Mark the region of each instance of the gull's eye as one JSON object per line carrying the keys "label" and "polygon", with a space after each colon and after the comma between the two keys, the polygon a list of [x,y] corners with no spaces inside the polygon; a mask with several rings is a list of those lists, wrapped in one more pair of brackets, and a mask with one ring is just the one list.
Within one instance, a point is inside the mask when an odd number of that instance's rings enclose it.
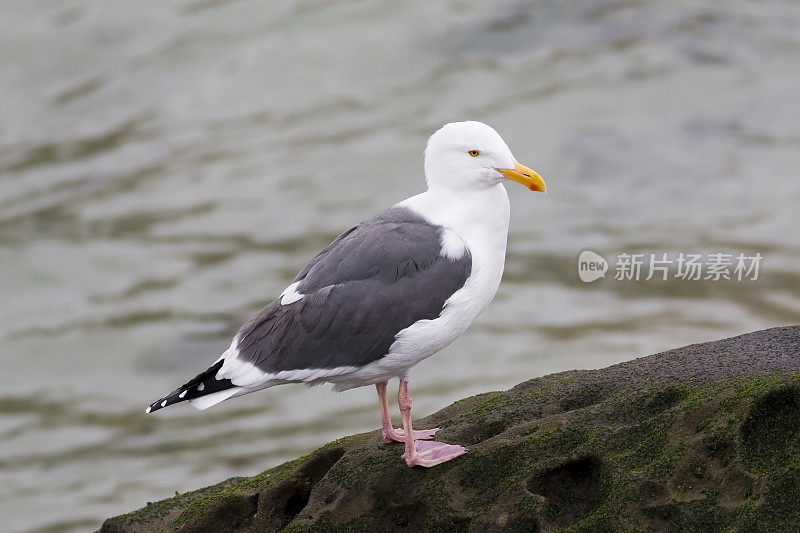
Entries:
{"label": "gull's eye", "polygon": [[473,157],[477,157],[481,154],[480,153],[478,150],[474,149],[468,151],[468,154]]}

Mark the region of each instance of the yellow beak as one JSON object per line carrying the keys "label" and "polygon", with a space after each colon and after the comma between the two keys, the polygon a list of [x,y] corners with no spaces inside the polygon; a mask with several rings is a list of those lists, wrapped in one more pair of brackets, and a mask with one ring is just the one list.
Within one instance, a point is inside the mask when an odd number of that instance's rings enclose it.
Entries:
{"label": "yellow beak", "polygon": [[514,161],[515,165],[513,169],[494,169],[502,174],[508,179],[522,184],[529,188],[532,191],[546,192],[546,184],[542,177],[537,173],[529,168],[522,165],[518,162]]}

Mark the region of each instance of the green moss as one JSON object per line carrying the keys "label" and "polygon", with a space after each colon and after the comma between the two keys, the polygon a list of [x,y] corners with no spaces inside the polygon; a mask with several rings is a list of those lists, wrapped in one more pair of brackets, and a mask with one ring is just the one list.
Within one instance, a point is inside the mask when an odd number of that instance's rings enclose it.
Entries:
{"label": "green moss", "polygon": [[800,379],[800,373],[793,376],[788,376],[777,373],[769,374],[756,375],[736,380],[735,398],[740,399],[750,399],[760,397],[777,387],[787,383],[792,383],[797,384]]}
{"label": "green moss", "polygon": [[782,470],[788,465],[797,463],[800,455],[800,386],[795,384],[788,385],[774,385],[753,401],[741,428],[740,435],[742,460],[746,468],[755,473],[768,474]]}
{"label": "green moss", "polygon": [[625,509],[623,498],[611,497],[620,495],[612,493],[609,486],[609,497],[594,509],[591,514],[566,531],[572,530],[582,532],[610,532],[633,531],[633,526],[629,521],[629,516]]}
{"label": "green moss", "polygon": [[659,480],[664,480],[668,479],[674,474],[676,465],[683,454],[687,446],[687,442],[680,442],[673,446],[665,446],[643,469],[652,479]]}
{"label": "green moss", "polygon": [[694,461],[691,466],[691,472],[696,478],[701,479],[706,475],[707,469],[706,463],[702,461]]}
{"label": "green moss", "polygon": [[290,474],[306,457],[284,463],[250,478],[238,478],[238,482],[217,485],[214,490],[208,491],[191,501],[172,523],[173,526],[179,526],[194,518],[203,514],[208,507],[219,500],[228,496],[251,492],[258,489],[262,490],[276,484]]}
{"label": "green moss", "polygon": [[697,432],[701,432],[709,428],[711,424],[711,420],[710,418],[706,418],[703,420],[695,426],[695,431]]}
{"label": "green moss", "polygon": [[752,526],[757,526],[763,524],[771,524],[772,531],[796,531],[800,520],[800,468],[793,467],[780,474],[769,484],[761,504],[755,507],[743,523]]}
{"label": "green moss", "polygon": [[512,445],[502,445],[491,448],[484,453],[468,452],[458,470],[458,485],[469,495],[468,506],[474,509],[489,509],[499,496],[507,489],[509,484],[524,477],[528,471],[532,470],[535,463],[528,454],[529,447],[522,448]]}
{"label": "green moss", "polygon": [[590,384],[585,386],[572,389],[560,402],[560,408],[565,411],[579,409],[593,405],[602,401],[606,391],[603,387],[597,384]]}
{"label": "green moss", "polygon": [[728,465],[736,449],[736,436],[729,426],[723,427],[715,427],[710,429],[702,438],[702,443],[705,447],[708,456],[720,460],[723,465]]}
{"label": "green moss", "polygon": [[215,485],[178,495],[174,497],[154,502],[148,502],[146,506],[136,511],[115,517],[108,520],[103,524],[103,531],[109,532],[124,531],[136,525],[156,521],[165,517],[176,511],[184,508],[196,500],[218,492],[247,479],[239,477],[229,479]]}
{"label": "green moss", "polygon": [[684,501],[672,500],[668,505],[667,523],[672,531],[705,533],[709,531],[719,531],[726,525],[725,512],[718,504],[715,497],[706,497],[698,500]]}
{"label": "green moss", "polygon": [[684,384],[683,388],[686,392],[682,399],[681,403],[683,407],[690,408],[698,407],[711,398],[715,392],[714,388],[694,388]]}

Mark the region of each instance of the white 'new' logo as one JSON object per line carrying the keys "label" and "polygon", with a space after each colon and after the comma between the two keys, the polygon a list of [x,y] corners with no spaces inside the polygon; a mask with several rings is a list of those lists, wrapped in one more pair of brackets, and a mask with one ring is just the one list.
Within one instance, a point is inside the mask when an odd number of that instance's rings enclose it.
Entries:
{"label": "white 'new' logo", "polygon": [[602,256],[590,250],[586,250],[580,253],[578,260],[578,273],[582,282],[592,282],[604,276],[608,268],[608,263]]}

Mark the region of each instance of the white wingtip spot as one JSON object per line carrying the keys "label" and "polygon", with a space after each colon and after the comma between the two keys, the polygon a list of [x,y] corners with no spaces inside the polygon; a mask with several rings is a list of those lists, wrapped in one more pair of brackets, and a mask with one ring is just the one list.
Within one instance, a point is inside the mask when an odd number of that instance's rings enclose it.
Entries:
{"label": "white wingtip spot", "polygon": [[188,391],[186,389],[179,394],[179,398],[184,398],[186,395]]}
{"label": "white wingtip spot", "polygon": [[204,383],[200,383],[197,388],[197,391],[203,391],[205,389],[205,385]]}
{"label": "white wingtip spot", "polygon": [[161,407],[165,407],[167,403],[167,400],[165,400],[161,402]]}
{"label": "white wingtip spot", "polygon": [[287,305],[298,301],[305,296],[296,290],[300,283],[301,282],[294,282],[287,287],[283,292],[280,297],[280,301],[281,305]]}
{"label": "white wingtip spot", "polygon": [[151,412],[152,408],[149,406],[148,406],[145,411],[145,412],[149,414]]}

